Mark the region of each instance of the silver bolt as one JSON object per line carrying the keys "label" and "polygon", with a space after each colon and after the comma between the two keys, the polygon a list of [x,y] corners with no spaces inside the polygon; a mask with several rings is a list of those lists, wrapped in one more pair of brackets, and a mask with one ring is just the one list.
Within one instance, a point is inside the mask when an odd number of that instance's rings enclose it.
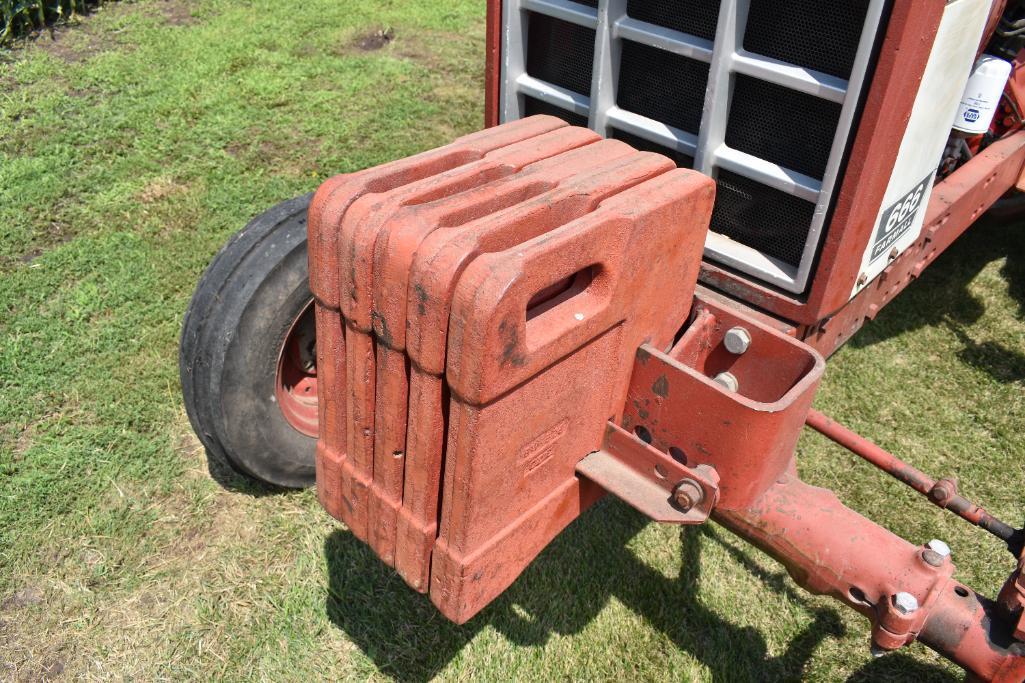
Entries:
{"label": "silver bolt", "polygon": [[729,391],[736,393],[739,389],[739,383],[736,377],[732,374],[728,372],[721,372],[713,378],[713,381]]}
{"label": "silver bolt", "polygon": [[906,592],[898,592],[894,597],[894,604],[896,608],[901,614],[908,615],[913,613],[918,610],[919,605],[917,600],[914,595]]}
{"label": "silver bolt", "polygon": [[749,332],[743,327],[737,326],[730,329],[725,333],[724,340],[724,344],[726,348],[730,353],[738,355],[745,353],[748,349],[751,343],[751,338]]}
{"label": "silver bolt", "polygon": [[942,558],[950,557],[951,553],[951,549],[943,540],[933,539],[926,544],[926,548],[933,551]]}
{"label": "silver bolt", "polygon": [[886,650],[874,643],[872,643],[870,649],[871,654],[873,658],[879,658],[883,656],[890,651]]}

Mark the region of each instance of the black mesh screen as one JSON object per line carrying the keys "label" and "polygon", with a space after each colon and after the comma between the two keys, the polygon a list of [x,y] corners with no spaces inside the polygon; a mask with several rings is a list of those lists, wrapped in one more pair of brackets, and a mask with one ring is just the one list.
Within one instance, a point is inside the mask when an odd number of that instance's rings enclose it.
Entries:
{"label": "black mesh screen", "polygon": [[694,158],[683,153],[663,146],[636,135],[616,129],[612,129],[611,136],[613,138],[625,142],[640,151],[655,152],[663,155],[669,158],[681,168],[693,168],[694,162]]}
{"label": "black mesh screen", "polygon": [[815,208],[813,204],[722,169],[718,174],[716,202],[711,221],[711,230],[794,266],[800,262]]}
{"label": "black mesh screen", "polygon": [[708,64],[690,59],[662,50],[629,41],[623,41],[617,104],[624,109],[648,117],[691,133],[697,133],[700,126],[709,68]]}
{"label": "black mesh screen", "polygon": [[837,129],[841,105],[737,73],[725,137],[728,146],[821,180],[824,174],[832,143]]}
{"label": "black mesh screen", "polygon": [[590,90],[595,34],[594,30],[540,14],[529,12],[526,66],[530,76],[587,96]]}
{"label": "black mesh screen", "polygon": [[571,125],[578,126],[587,127],[588,124],[587,117],[581,115],[532,97],[524,97],[524,116],[541,115],[551,115],[562,119]]}
{"label": "black mesh screen", "polygon": [[573,0],[576,2],[593,8],[597,8],[598,0]]}
{"label": "black mesh screen", "polygon": [[828,2],[821,0],[751,0],[748,21],[743,45],[748,51],[819,71],[845,79],[849,79],[868,7],[868,0],[839,0]]}
{"label": "black mesh screen", "polygon": [[632,18],[693,35],[710,40],[714,39],[721,0],[628,0],[627,13]]}

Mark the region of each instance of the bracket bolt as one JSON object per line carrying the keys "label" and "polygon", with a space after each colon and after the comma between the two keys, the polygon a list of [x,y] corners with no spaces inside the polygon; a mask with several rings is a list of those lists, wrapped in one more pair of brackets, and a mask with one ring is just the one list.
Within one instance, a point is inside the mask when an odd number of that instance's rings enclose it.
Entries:
{"label": "bracket bolt", "polygon": [[685,479],[678,484],[673,493],[673,497],[674,501],[681,511],[688,512],[703,501],[704,497],[704,492],[700,485],[692,479]]}
{"label": "bracket bolt", "polygon": [[732,373],[726,372],[721,372],[713,378],[713,381],[729,391],[736,393],[739,389],[739,383],[736,377]]}
{"label": "bracket bolt", "polygon": [[724,344],[727,350],[732,354],[739,355],[745,353],[748,349],[751,343],[751,337],[748,331],[744,328],[740,326],[735,326],[726,332],[724,338]]}
{"label": "bracket bolt", "polygon": [[942,557],[946,557],[951,555],[951,549],[944,541],[937,539],[931,539],[926,545],[927,548],[934,551]]}
{"label": "bracket bolt", "polygon": [[894,605],[899,612],[904,615],[908,615],[914,613],[919,607],[918,602],[914,595],[906,592],[898,592],[894,597]]}
{"label": "bracket bolt", "polygon": [[937,539],[933,539],[927,543],[922,553],[922,559],[929,565],[935,567],[941,567],[945,559],[951,555],[951,551],[948,545],[944,542]]}

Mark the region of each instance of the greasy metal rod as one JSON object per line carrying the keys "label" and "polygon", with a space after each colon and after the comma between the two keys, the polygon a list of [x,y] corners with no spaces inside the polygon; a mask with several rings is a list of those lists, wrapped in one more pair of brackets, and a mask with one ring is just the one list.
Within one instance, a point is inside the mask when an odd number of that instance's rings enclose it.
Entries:
{"label": "greasy metal rod", "polygon": [[945,478],[938,481],[818,411],[810,409],[806,421],[807,425],[857,455],[924,495],[937,506],[950,510],[969,522],[980,527],[1005,542],[1016,557],[1020,556],[1025,538],[1025,530],[1017,530],[995,517],[984,509],[959,494],[955,480]]}

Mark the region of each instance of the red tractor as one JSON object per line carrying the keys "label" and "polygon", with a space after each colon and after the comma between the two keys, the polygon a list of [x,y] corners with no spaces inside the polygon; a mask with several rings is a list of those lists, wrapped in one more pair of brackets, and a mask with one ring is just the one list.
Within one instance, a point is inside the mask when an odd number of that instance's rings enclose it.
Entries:
{"label": "red tractor", "polygon": [[[593,502],[609,491],[657,521],[689,526],[713,519],[778,559],[803,588],[837,599],[869,618],[877,654],[920,641],[982,680],[1025,680],[1025,534],[963,497],[952,480],[932,478],[810,408],[828,357],[897,295],[988,208],[1025,185],[1025,3],[998,0],[690,0],[489,0],[485,128],[438,149],[329,180],[314,194],[287,201],[253,220],[224,247],[206,271],[187,312],[181,341],[181,377],[189,418],[211,457],[247,477],[288,488],[315,484],[324,507],[454,622],[464,623],[507,588],[540,551]],[[911,544],[847,508],[829,491],[798,479],[793,449],[807,424],[1003,542],[1013,555],[1012,574],[993,600],[954,580],[950,549],[941,541]]]}

